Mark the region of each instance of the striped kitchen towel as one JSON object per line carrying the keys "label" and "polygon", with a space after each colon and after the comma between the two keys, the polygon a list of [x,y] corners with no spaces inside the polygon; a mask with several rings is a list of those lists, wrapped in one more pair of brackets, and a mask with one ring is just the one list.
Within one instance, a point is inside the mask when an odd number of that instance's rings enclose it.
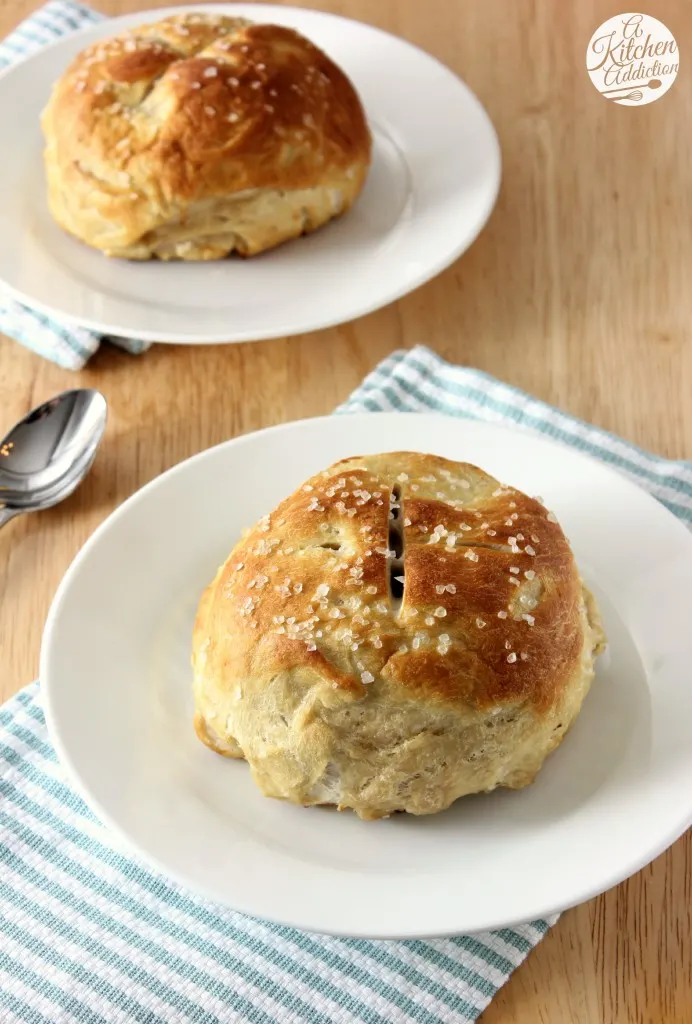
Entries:
{"label": "striped kitchen towel", "polygon": [[[64,323],[14,299],[0,285],[0,332],[16,340],[40,355],[67,369],[79,370],[96,351],[102,341],[107,341],[136,355],[145,351],[150,345],[135,338],[104,337],[88,329]],[[63,36],[102,20],[104,16],[73,0],[52,0],[22,23],[5,39],[0,42],[0,72],[11,64]]]}
{"label": "striped kitchen towel", "polygon": [[[508,977],[544,935],[555,919],[474,935],[428,941],[366,941],[323,937],[245,917],[196,896],[124,853],[66,782],[47,737],[39,687],[35,682],[0,709],[0,1021],[28,1024],[125,1024],[257,1022],[263,1024],[462,1024],[475,1021]],[[665,461],[570,417],[477,371],[451,366],[425,348],[393,354],[371,374],[338,412],[391,410],[432,411],[530,428],[609,462],[659,498],[688,523],[692,520],[692,463]]]}

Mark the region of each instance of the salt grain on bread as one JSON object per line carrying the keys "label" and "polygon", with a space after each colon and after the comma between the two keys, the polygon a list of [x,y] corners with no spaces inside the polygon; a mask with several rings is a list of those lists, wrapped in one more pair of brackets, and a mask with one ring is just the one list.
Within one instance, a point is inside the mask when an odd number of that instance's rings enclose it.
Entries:
{"label": "salt grain on bread", "polygon": [[299,804],[332,804],[372,820],[401,810],[421,815],[441,811],[461,796],[499,787],[520,788],[532,781],[549,753],[560,743],[578,713],[591,684],[604,639],[595,602],[584,587],[568,543],[558,524],[540,502],[505,486],[475,467],[417,453],[394,453],[345,460],[306,482],[239,542],[202,597],[194,629],[195,727],[200,738],[217,753],[245,758],[262,793]]}
{"label": "salt grain on bread", "polygon": [[97,42],[80,54],[55,86],[42,119],[49,204],[53,217],[63,229],[108,255],[136,259],[216,260],[234,251],[248,257],[313,230],[349,210],[363,187],[370,162],[371,138],[359,98],[345,74],[320,49],[291,29],[210,14],[192,13],[141,26],[125,34]]}

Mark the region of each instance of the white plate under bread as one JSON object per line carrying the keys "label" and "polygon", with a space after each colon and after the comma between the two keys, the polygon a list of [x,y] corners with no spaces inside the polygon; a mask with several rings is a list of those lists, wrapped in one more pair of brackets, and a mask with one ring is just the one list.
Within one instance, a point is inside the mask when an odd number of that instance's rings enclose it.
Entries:
{"label": "white plate under bread", "polygon": [[[393,301],[438,274],[471,244],[492,211],[501,178],[499,147],[492,124],[476,97],[450,70],[410,44],[364,24],[321,12],[261,4],[217,4],[143,12],[105,21],[52,44],[0,74],[0,135],[13,143],[4,151],[0,195],[0,283],[18,298],[56,316],[110,334],[177,343],[237,342],[301,333],[348,321]],[[292,28],[316,45],[348,76],[361,100],[372,137],[372,162],[361,190],[369,158],[362,131],[333,164],[334,172],[300,195],[282,195],[279,180],[238,210],[235,202],[188,202],[196,174],[213,173],[207,153],[194,174],[190,169],[212,136],[222,146],[230,128],[242,136],[248,120],[270,140],[281,141],[272,129],[288,130],[307,160],[318,116],[337,108],[336,72],[327,71],[328,85],[318,78],[318,61],[302,60],[307,75],[314,66],[314,78],[290,84],[308,88],[305,111],[290,111],[284,102],[279,120],[279,90],[261,78],[272,69],[257,56],[228,91],[225,80],[234,77],[222,50],[207,49],[204,66],[165,69],[147,104],[145,78],[133,67],[120,67],[120,76],[135,78],[133,89],[119,88],[97,119],[85,114],[80,130],[76,113],[108,79],[89,81],[105,63],[103,56],[71,73],[44,120],[49,143],[48,167],[55,220],[48,207],[40,119],[54,87],[77,55],[89,46],[183,11],[221,15]],[[225,171],[213,170],[227,192],[243,181],[262,185],[263,173],[288,155],[259,154],[256,144],[241,139]],[[153,130],[162,124],[170,136],[170,150],[146,166]],[[333,122],[323,134],[326,161],[335,156],[344,126]],[[182,139],[194,158],[181,179],[172,174]],[[121,175],[131,174],[133,192],[118,192]],[[232,248],[261,256],[216,258]],[[261,251],[304,230],[314,232],[267,251]],[[99,139],[76,141],[89,124]],[[120,56],[133,64],[143,56],[135,49]],[[180,112],[170,116],[171,102],[185,96]],[[198,105],[185,90],[200,84]],[[130,259],[104,257],[94,246]],[[141,261],[152,254],[177,262]],[[94,185],[93,208],[88,205],[90,182]],[[327,109],[317,94],[324,83]],[[190,256],[212,262],[180,262]],[[346,118],[352,130],[359,118]],[[298,112],[306,123],[297,129]]]}
{"label": "white plate under bread", "polygon": [[[295,423],[240,438],[203,453],[163,475],[120,507],[91,538],[66,575],[49,616],[42,652],[41,675],[51,736],[68,772],[97,815],[143,858],[191,888],[241,911],[311,930],[374,937],[407,937],[465,933],[538,918],[588,898],[635,872],[677,838],[691,821],[692,636],[688,627],[692,540],[684,526],[651,497],[602,464],[542,439],[499,427],[439,417],[398,413],[339,417]],[[420,451],[479,466],[502,482],[543,499],[563,526],[584,579],[599,604],[609,645],[572,729],[529,787],[460,798],[447,810],[430,815],[398,814],[379,821],[362,821],[351,811],[297,806],[261,795],[244,761],[221,757],[201,744],[192,727],[194,708],[190,657],[192,627],[200,595],[242,533],[305,480],[336,461],[353,455],[403,450]]]}

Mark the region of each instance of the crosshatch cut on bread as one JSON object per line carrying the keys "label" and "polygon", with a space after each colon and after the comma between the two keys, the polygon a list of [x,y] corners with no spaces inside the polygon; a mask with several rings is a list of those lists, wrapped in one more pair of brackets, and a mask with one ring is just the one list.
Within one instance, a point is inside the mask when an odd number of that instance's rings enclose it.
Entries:
{"label": "crosshatch cut on bread", "polygon": [[210,260],[235,252],[248,257],[312,231],[348,211],[364,186],[371,158],[371,137],[359,97],[345,73],[311,42],[289,28],[209,14],[193,13],[174,16],[95,43],[81,53],[57,83],[42,117],[49,204],[54,219],[66,231],[110,256],[140,259]]}
{"label": "crosshatch cut on bread", "polygon": [[571,549],[556,519],[541,502],[495,480],[477,467],[429,455],[404,452],[352,458],[338,463],[303,484],[240,540],[202,597],[194,629],[193,658],[196,732],[218,754],[246,759],[263,794],[303,805],[330,804],[373,820],[400,810],[425,815],[445,809],[463,795],[529,784],[575,720],[594,676],[595,660],[605,643],[597,606],[581,580]]}

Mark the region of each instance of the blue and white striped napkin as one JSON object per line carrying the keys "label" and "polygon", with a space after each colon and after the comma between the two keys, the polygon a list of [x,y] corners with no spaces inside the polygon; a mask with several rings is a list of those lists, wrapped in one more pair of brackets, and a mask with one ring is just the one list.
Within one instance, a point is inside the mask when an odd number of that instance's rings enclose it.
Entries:
{"label": "blue and white striped napkin", "polygon": [[[47,737],[38,684],[32,684],[0,709],[0,1021],[27,1024],[194,1024],[245,1022],[272,1024],[462,1024],[475,1021],[501,986],[556,919],[469,936],[429,941],[391,942],[336,939],[309,934],[242,916],[201,899],[124,854],[67,783]],[[665,461],[572,418],[477,371],[450,365],[423,347],[389,356],[338,411],[435,411],[466,418],[507,423],[543,433],[615,466],[665,503],[688,523],[692,523],[692,463]]]}
{"label": "blue and white striped napkin", "polygon": [[[80,370],[99,347],[102,341],[107,341],[136,355],[148,349],[150,344],[134,338],[104,337],[85,328],[62,322],[15,300],[0,286],[0,332],[14,339],[40,355],[65,368]],[[0,41],[0,72],[9,65],[63,36],[102,20],[104,16],[73,0],[52,0],[21,23],[6,39]]]}

